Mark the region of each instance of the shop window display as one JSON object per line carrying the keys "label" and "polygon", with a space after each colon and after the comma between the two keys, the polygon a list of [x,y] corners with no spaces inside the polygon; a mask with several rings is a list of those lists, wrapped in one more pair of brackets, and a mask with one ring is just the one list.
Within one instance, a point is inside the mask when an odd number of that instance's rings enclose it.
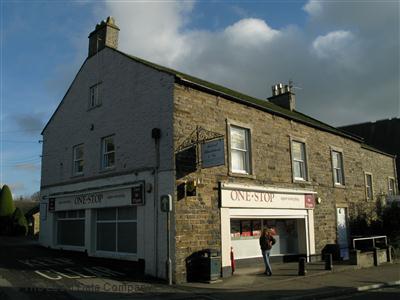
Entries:
{"label": "shop window display", "polygon": [[[243,244],[247,240],[259,239],[261,232],[263,228],[270,228],[274,237],[277,241],[272,250],[272,255],[277,255],[294,254],[298,253],[298,236],[297,219],[255,219],[251,220],[245,219],[231,219],[231,239],[238,242],[243,241]],[[241,247],[239,243],[235,247]],[[246,247],[245,243],[242,247]]]}

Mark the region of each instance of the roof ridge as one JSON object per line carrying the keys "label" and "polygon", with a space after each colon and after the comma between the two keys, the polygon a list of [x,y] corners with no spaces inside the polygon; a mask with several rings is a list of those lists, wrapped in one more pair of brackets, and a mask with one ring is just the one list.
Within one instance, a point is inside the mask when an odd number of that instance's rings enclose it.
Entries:
{"label": "roof ridge", "polygon": [[265,109],[272,113],[279,115],[283,117],[303,123],[310,126],[315,127],[339,135],[361,142],[363,141],[357,137],[349,134],[333,126],[311,117],[296,110],[293,111],[286,109],[271,102],[266,99],[265,100],[251,96],[224,86],[178,71],[171,68],[160,65],[138,57],[133,55],[128,54],[117,49],[111,48],[106,46],[106,48],[110,49],[138,62],[142,63],[157,70],[167,73],[185,81],[188,81],[196,85],[204,86],[206,88],[242,101],[249,105],[255,105],[256,107]]}

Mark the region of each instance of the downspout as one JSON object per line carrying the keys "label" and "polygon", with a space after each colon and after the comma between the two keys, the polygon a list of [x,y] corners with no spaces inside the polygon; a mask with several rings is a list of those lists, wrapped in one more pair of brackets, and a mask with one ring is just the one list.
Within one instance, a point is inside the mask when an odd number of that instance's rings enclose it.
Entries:
{"label": "downspout", "polygon": [[[399,184],[399,180],[397,172],[397,162],[398,158],[396,154],[393,158],[393,162],[394,174],[395,182],[394,193],[395,195],[398,194],[400,195],[400,190],[399,192],[400,187]],[[400,160],[399,161],[400,163]]]}
{"label": "downspout", "polygon": [[160,144],[161,130],[158,128],[153,128],[151,133],[155,143],[155,151],[156,161],[154,169],[154,222],[155,226],[154,227],[154,231],[155,259],[154,258],[155,264],[155,272],[157,278],[158,276],[158,267],[159,263],[158,258],[158,239],[159,241],[158,232],[158,223],[159,225],[158,218],[158,192],[159,194],[158,187],[158,176],[160,164]]}

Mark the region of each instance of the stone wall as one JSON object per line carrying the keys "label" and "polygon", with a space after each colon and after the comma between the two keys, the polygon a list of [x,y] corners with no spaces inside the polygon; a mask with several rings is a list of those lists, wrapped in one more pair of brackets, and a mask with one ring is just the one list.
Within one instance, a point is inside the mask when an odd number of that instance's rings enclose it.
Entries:
{"label": "stone wall", "polygon": [[[220,249],[221,239],[220,226],[220,215],[218,199],[218,182],[223,181],[292,188],[302,188],[316,191],[322,202],[315,207],[315,226],[316,252],[319,253],[326,244],[336,243],[336,207],[347,207],[349,215],[354,213],[356,207],[373,213],[378,192],[387,192],[387,176],[394,176],[393,158],[364,148],[356,141],[313,128],[269,113],[185,86],[175,84],[174,97],[174,140],[175,150],[199,126],[225,136],[225,147],[226,165],[222,166],[198,170],[177,181],[177,185],[186,180],[194,180],[199,183],[196,196],[184,198],[176,202],[175,213],[175,226],[176,268],[174,274],[176,282],[186,281],[185,259],[194,252],[206,248]],[[227,142],[227,121],[251,129],[251,146],[253,174],[249,176],[230,175],[228,167]],[[292,173],[290,142],[291,137],[305,140],[308,163],[309,181],[304,183],[293,182]],[[333,183],[331,147],[340,148],[343,152],[345,187],[335,187]],[[372,173],[375,197],[370,202],[366,200],[365,192],[364,171]]]}

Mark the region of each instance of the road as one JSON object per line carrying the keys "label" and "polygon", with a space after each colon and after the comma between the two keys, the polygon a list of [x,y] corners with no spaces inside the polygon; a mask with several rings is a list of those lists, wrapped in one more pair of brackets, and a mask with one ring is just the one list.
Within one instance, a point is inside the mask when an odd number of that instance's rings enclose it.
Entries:
{"label": "road", "polygon": [[20,243],[16,240],[0,237],[0,299],[49,299],[53,300],[64,299],[90,299],[109,298],[128,298],[135,294],[140,295],[157,292],[158,286],[164,290],[164,284],[144,278],[140,269],[136,264],[124,261],[119,261],[87,257],[84,253],[77,253],[66,251],[58,251],[45,248],[32,243]]}
{"label": "road", "polygon": [[399,285],[394,287],[388,287],[379,289],[375,289],[357,293],[340,296],[340,297],[336,296],[332,298],[325,298],[328,299],[333,299],[342,300],[346,299],[363,300],[396,300],[400,298],[400,289]]}
{"label": "road", "polygon": [[[305,296],[321,300],[321,294],[341,291],[333,299],[381,299],[397,299],[399,294],[399,286],[354,294],[354,287],[388,281],[399,280],[399,264],[390,264],[385,267],[360,270],[353,270],[314,276],[298,276],[286,265],[282,265],[281,276],[266,277],[257,273],[250,275],[236,275],[227,280],[214,284],[188,284],[170,287],[163,282],[144,277],[140,266],[131,262],[88,257],[83,253],[48,249],[28,241],[0,237],[0,300],[65,300],[70,299],[74,300],[143,299],[158,299],[162,300],[177,299],[206,300],[231,300],[251,298],[252,300],[265,299],[301,299]],[[328,300],[329,295],[324,295]]]}

